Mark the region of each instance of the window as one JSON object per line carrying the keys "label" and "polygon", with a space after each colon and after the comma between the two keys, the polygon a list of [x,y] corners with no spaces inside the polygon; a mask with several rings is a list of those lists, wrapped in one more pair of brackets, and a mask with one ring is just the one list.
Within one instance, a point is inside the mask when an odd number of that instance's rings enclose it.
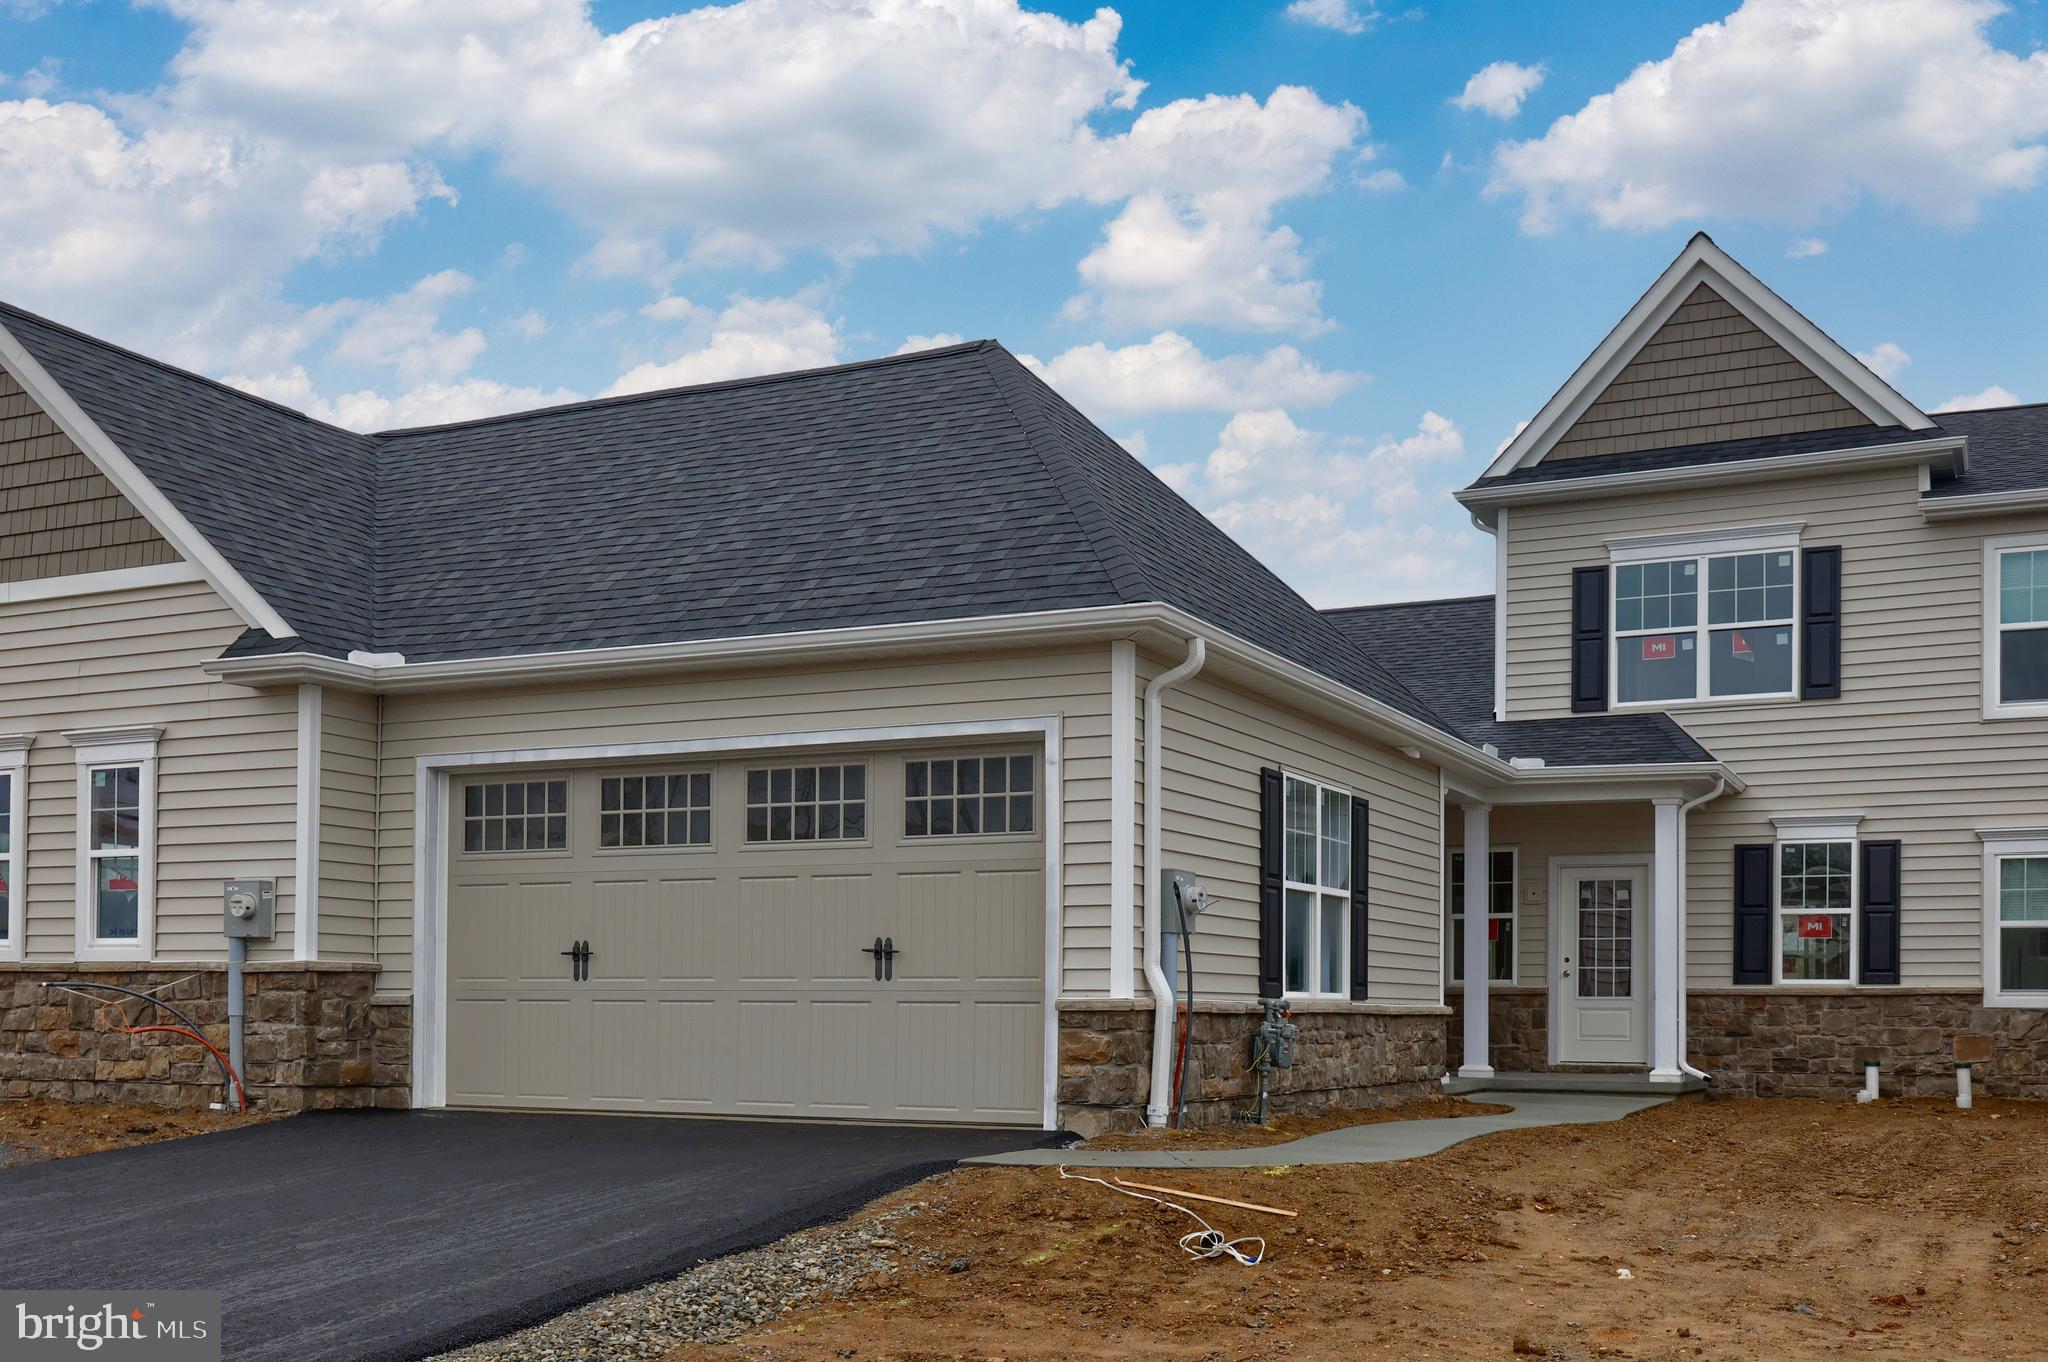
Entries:
{"label": "window", "polygon": [[1850,982],[1853,977],[1855,904],[1854,841],[1813,841],[1779,843],[1778,906],[1779,948],[1779,977],[1781,982]]}
{"label": "window", "polygon": [[1985,1006],[2048,1008],[2048,838],[2035,829],[2018,832],[1985,829],[1979,833],[1985,844],[1984,865],[1985,918],[1984,922]]}
{"label": "window", "polygon": [[463,813],[463,849],[469,853],[519,852],[523,853],[565,851],[568,847],[568,780],[559,778],[503,781],[470,784],[465,787]]}
{"label": "window", "polygon": [[994,755],[906,761],[905,767],[905,835],[910,837],[1009,834],[1028,834],[1034,830],[1034,758],[1029,755]]}
{"label": "window", "polygon": [[1618,704],[1651,704],[1702,699],[1793,695],[1797,638],[1797,528],[1721,540],[1723,546],[1763,544],[1752,551],[1648,557],[1649,550],[1617,546],[1613,574],[1614,692]]}
{"label": "window", "polygon": [[746,840],[750,843],[834,840],[860,840],[866,837],[866,766],[862,764],[812,765],[751,769],[746,772],[747,808]]}
{"label": "window", "polygon": [[0,960],[20,960],[25,929],[21,847],[23,839],[27,751],[31,740],[28,736],[0,736]]}
{"label": "window", "polygon": [[[1516,973],[1515,954],[1516,854],[1514,849],[1490,849],[1488,884],[1488,982],[1514,983]],[[1452,950],[1449,956],[1450,980],[1455,983],[1464,979],[1465,924],[1464,920],[1465,856],[1462,851],[1451,851],[1449,873],[1449,910],[1452,928]]]}
{"label": "window", "polygon": [[1283,950],[1283,983],[1286,994],[1311,996],[1347,996],[1351,873],[1351,798],[1348,792],[1290,775],[1284,777],[1285,840]]}
{"label": "window", "polygon": [[2048,713],[2048,542],[1987,541],[1985,612],[1985,711],[1988,716]]}
{"label": "window", "polygon": [[610,775],[600,780],[599,846],[606,849],[651,847],[708,846],[711,840],[711,775],[707,772]]}
{"label": "window", "polygon": [[157,744],[161,729],[153,727],[75,731],[64,734],[73,747],[77,771],[76,822],[78,857],[76,948],[80,959],[148,959],[153,953],[154,917],[154,857]]}

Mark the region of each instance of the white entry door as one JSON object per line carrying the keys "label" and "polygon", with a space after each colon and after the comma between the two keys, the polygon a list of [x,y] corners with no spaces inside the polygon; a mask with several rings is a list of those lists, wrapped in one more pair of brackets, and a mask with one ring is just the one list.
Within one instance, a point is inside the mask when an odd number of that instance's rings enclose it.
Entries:
{"label": "white entry door", "polygon": [[1639,1064],[1648,1060],[1646,927],[1649,914],[1646,872],[1639,866],[1566,866],[1559,871],[1556,925],[1558,946],[1553,998],[1559,1010],[1559,1062]]}

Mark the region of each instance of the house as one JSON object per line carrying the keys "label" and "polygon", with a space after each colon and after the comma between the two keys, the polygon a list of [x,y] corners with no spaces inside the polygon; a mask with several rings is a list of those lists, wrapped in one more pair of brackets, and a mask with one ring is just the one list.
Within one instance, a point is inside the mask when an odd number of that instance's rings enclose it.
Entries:
{"label": "house", "polygon": [[[219,1094],[205,1055],[117,1032],[66,979],[160,991],[208,1025],[226,1016],[222,882],[274,881],[276,932],[250,950],[246,1069],[267,1106],[467,1106],[1111,1127],[1164,1118],[1179,1059],[1171,1001],[1194,978],[1185,1088],[1196,1121],[1253,1100],[1259,999],[1287,997],[1302,1035],[1296,1065],[1264,1076],[1282,1105],[1372,1101],[1507,1070],[1596,1067],[1682,1088],[1689,1061],[1737,1091],[1842,1090],[1866,1048],[1927,1083],[1963,1033],[1993,1035],[1992,1090],[2042,1090],[2041,936],[2026,892],[2048,856],[2028,739],[2048,717],[2024,626],[2029,513],[2048,569],[2048,476],[2030,479],[2048,412],[1921,414],[1701,237],[1464,498],[1500,549],[1496,598],[1319,613],[994,343],[365,437],[8,308],[0,308],[0,872],[0,1092],[196,1104]],[[1178,962],[1161,941],[1166,872],[1193,876],[1208,898]],[[1984,614],[1988,571],[2016,616]]]}

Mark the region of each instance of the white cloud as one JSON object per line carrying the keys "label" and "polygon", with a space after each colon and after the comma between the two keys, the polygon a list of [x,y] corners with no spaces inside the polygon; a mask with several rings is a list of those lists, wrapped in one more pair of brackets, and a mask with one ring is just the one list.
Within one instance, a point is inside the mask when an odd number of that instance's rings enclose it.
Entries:
{"label": "white cloud", "polygon": [[1986,408],[2019,405],[2022,400],[2017,394],[1996,383],[1978,392],[1954,396],[1931,410],[1935,412],[1962,411]]}
{"label": "white cloud", "polygon": [[1800,224],[1817,221],[1866,197],[1902,204],[1934,222],[1967,223],[1985,198],[2038,185],[2048,165],[2048,52],[2019,55],[1991,45],[1984,29],[2002,7],[1990,0],[1748,0],[1734,15],[1694,30],[1665,58],[1639,66],[1620,85],[1555,123],[1539,139],[1503,144],[1496,153],[1493,192],[1523,195],[1525,230],[1548,231],[1566,214],[1584,213],[1603,226],[1639,230],[1716,217]]}
{"label": "white cloud", "polygon": [[708,333],[693,337],[670,358],[633,365],[606,390],[606,395],[642,392],[762,374],[818,367],[838,362],[841,342],[838,323],[827,317],[815,299],[803,295],[760,300],[740,293],[701,329]]}
{"label": "white cloud", "polygon": [[511,321],[506,328],[513,334],[524,340],[531,342],[546,334],[549,328],[545,318],[536,310],[529,309]]}
{"label": "white cloud", "polygon": [[1794,259],[1814,258],[1826,254],[1829,245],[1825,240],[1814,237],[1802,237],[1791,242],[1786,249],[1786,257]]}
{"label": "white cloud", "polygon": [[959,334],[947,332],[925,335],[909,335],[893,353],[900,355],[919,351],[962,344],[965,339]]}
{"label": "white cloud", "polygon": [[1366,32],[1378,22],[1380,15],[1370,4],[1362,4],[1357,0],[1293,0],[1283,12],[1291,19],[1355,36]]}
{"label": "white cloud", "polygon": [[1210,357],[1184,335],[1167,330],[1143,342],[1114,349],[1101,342],[1071,348],[1044,362],[1026,354],[1018,358],[1090,415],[1167,411],[1228,411],[1282,405],[1320,405],[1331,401],[1368,377],[1356,372],[1323,369],[1289,345],[1276,345],[1262,353]]}
{"label": "white cloud", "polygon": [[1459,109],[1483,111],[1496,119],[1509,120],[1519,113],[1523,103],[1545,80],[1548,68],[1544,65],[1526,66],[1504,60],[1491,63],[1471,76],[1460,94],[1451,101]]}
{"label": "white cloud", "polygon": [[1171,465],[1157,470],[1165,480],[1320,606],[1416,595],[1446,595],[1483,586],[1470,565],[1472,536],[1461,529],[1445,534],[1418,519],[1424,502],[1422,480],[1454,471],[1465,457],[1464,441],[1457,425],[1436,412],[1425,412],[1413,433],[1372,441],[1336,438],[1300,427],[1283,409],[1241,411],[1232,416],[1203,463]]}
{"label": "white cloud", "polygon": [[1894,341],[1879,342],[1868,351],[1856,351],[1853,355],[1886,382],[1895,384],[1898,378],[1912,362],[1912,356]]}

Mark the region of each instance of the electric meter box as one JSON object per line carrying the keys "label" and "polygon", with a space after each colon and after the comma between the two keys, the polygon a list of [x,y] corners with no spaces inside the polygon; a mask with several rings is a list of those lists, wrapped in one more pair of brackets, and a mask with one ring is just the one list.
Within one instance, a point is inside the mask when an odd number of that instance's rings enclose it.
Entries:
{"label": "electric meter box", "polygon": [[1206,889],[1192,873],[1168,868],[1161,875],[1162,900],[1168,911],[1162,919],[1162,929],[1169,934],[1185,935],[1192,932],[1196,918],[1208,909],[1209,899]]}
{"label": "electric meter box", "polygon": [[225,882],[223,890],[223,930],[228,937],[267,939],[274,935],[275,900],[275,881],[266,879],[238,879]]}

